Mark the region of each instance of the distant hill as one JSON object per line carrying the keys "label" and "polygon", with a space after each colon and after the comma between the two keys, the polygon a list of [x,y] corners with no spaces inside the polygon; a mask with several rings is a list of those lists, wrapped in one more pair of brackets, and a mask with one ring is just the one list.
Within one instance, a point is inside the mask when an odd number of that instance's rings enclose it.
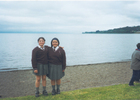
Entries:
{"label": "distant hill", "polygon": [[100,33],[104,34],[103,33],[105,34],[106,33],[114,33],[112,34],[117,33],[121,33],[119,34],[123,33],[121,34],[126,33],[127,34],[128,33],[132,34],[136,33],[140,33],[140,26],[135,26],[131,27],[127,26],[126,27],[118,28],[111,29],[104,31],[97,30],[96,32],[83,32],[83,34],[93,34],[91,33],[95,34],[98,33],[96,34]]}

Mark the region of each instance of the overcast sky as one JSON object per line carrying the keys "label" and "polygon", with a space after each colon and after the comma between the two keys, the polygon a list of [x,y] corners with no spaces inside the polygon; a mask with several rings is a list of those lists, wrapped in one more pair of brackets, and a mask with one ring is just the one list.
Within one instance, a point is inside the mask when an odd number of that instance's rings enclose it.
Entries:
{"label": "overcast sky", "polygon": [[5,1],[0,1],[0,32],[17,32],[15,31],[24,32],[54,32],[75,33],[81,33],[87,31],[105,30],[122,27],[129,26],[135,26],[140,25],[140,1],[19,1],[11,1],[3,2]]}

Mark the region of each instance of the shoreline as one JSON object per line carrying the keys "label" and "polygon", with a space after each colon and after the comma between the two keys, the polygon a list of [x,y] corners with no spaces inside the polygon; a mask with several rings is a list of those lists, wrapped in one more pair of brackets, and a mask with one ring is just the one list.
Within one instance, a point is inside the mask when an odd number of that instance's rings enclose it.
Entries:
{"label": "shoreline", "polygon": [[[65,67],[68,67],[80,66],[93,65],[104,64],[117,63],[130,62],[132,60],[129,59],[127,60],[118,61],[106,62],[97,63],[89,64],[83,64],[73,65],[69,65]],[[20,70],[22,69],[19,70],[16,68],[8,68],[0,69],[0,74],[2,72],[6,72],[19,71],[32,70],[32,67],[28,69],[26,69]],[[18,70],[7,70],[9,69],[16,69]]]}
{"label": "shoreline", "polygon": [[[120,84],[125,84],[129,82],[132,75],[132,71],[130,68],[130,61],[122,61],[120,62],[114,62],[91,64],[81,65],[67,66],[66,70],[65,71],[65,75],[62,79],[60,88],[62,92],[63,91],[67,91],[79,89],[89,88],[106,86]],[[35,93],[35,76],[36,75],[32,74],[32,69],[28,69],[30,70],[24,70],[10,71],[0,72],[0,96],[1,94],[2,98],[11,97],[17,97],[21,96],[34,95]],[[46,88],[49,94],[52,90],[50,80],[47,78],[46,77],[47,83]],[[42,82],[40,82],[40,87],[39,89],[41,94],[42,92]]]}

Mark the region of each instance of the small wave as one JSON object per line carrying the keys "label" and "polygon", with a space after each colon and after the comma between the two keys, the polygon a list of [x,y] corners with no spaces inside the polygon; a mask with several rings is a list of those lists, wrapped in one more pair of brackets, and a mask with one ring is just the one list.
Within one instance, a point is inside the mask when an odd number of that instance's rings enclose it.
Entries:
{"label": "small wave", "polygon": [[1,70],[0,68],[0,72],[13,71],[15,71],[19,69],[17,68],[2,68]]}
{"label": "small wave", "polygon": [[0,69],[1,70],[17,70],[19,68],[2,68],[4,69]]}
{"label": "small wave", "polygon": [[24,70],[28,70],[33,68],[29,67],[21,67],[19,68],[2,68],[1,67],[0,72],[11,71]]}

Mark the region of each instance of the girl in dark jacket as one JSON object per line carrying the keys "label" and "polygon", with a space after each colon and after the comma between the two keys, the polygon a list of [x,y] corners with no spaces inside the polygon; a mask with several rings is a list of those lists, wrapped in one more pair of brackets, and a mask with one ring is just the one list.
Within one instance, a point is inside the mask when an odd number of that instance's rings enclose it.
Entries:
{"label": "girl in dark jacket", "polygon": [[[60,44],[58,39],[57,38],[53,38],[51,42],[51,48],[49,48],[49,73],[48,77],[51,79],[52,91],[52,95],[59,94],[60,94],[60,87],[61,79],[64,75],[64,73],[66,66],[66,59],[65,52],[60,46],[59,48],[59,44]],[[57,89],[55,92],[55,82],[57,85]]]}
{"label": "girl in dark jacket", "polygon": [[41,77],[42,79],[43,91],[43,95],[47,96],[48,94],[46,90],[46,76],[48,73],[48,51],[49,47],[44,45],[45,43],[45,39],[42,37],[41,36],[38,40],[38,44],[40,44],[32,50],[32,58],[31,62],[32,60],[33,73],[35,74],[36,78],[35,85],[36,89],[35,96],[38,97],[39,95],[39,89]]}

